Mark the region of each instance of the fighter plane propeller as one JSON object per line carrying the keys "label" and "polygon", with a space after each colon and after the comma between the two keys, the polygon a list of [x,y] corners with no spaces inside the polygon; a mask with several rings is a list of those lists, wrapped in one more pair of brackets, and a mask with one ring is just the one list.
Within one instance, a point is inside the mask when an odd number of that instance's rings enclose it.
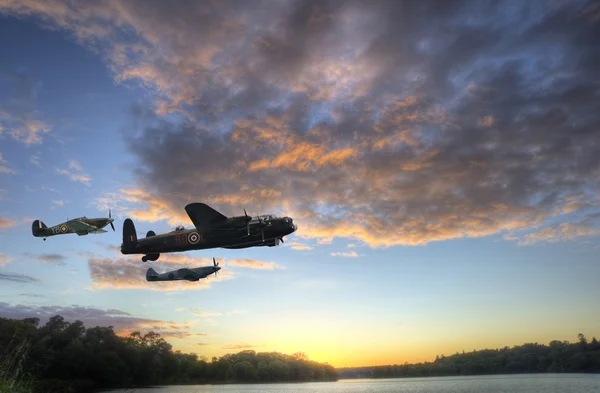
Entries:
{"label": "fighter plane propeller", "polygon": [[187,229],[178,226],[174,231],[158,235],[152,231],[148,231],[145,238],[138,239],[134,223],[128,217],[123,223],[123,242],[121,246],[121,251],[123,255],[136,254],[143,254],[142,262],[155,261],[160,257],[160,253],[181,252],[191,250],[217,248],[238,249],[259,246],[277,247],[284,237],[298,230],[291,217],[278,217],[272,214],[258,215],[254,218],[248,215],[245,208],[243,216],[228,217],[203,203],[190,203],[184,207],[195,228]]}
{"label": "fighter plane propeller", "polygon": [[214,257],[213,258],[213,267],[215,268],[219,268],[214,270],[214,276],[217,277],[217,273],[219,269],[220,271],[219,263],[217,262],[216,261]]}
{"label": "fighter plane propeller", "polygon": [[109,209],[109,221],[110,225],[113,230],[114,232],[115,230],[115,226],[114,228],[113,221],[115,220],[112,220],[111,209]]}

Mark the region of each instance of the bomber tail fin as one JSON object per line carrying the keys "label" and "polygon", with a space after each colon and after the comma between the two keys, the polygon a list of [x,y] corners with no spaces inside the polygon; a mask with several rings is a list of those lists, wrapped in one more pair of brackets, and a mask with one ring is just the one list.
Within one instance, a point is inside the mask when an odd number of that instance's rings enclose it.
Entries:
{"label": "bomber tail fin", "polygon": [[152,268],[149,268],[146,273],[146,280],[149,281],[157,281],[159,276],[157,272]]}
{"label": "bomber tail fin", "polygon": [[129,250],[134,249],[137,243],[137,233],[133,221],[128,217],[123,224],[123,238],[121,247],[121,251],[123,254],[127,254]]}

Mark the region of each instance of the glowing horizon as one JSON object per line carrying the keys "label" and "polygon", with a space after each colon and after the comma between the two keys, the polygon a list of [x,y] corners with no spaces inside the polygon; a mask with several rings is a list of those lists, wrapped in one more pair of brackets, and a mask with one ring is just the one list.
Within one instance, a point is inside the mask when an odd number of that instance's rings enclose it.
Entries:
{"label": "glowing horizon", "polygon": [[[310,359],[342,367],[430,361],[437,355],[555,340],[575,340],[577,333],[599,336],[600,316],[592,312],[599,297],[597,252],[600,246],[599,84],[598,9],[590,1],[502,3],[380,1],[366,6],[360,2],[308,2],[188,4],[173,8],[163,2],[107,2],[72,4],[62,1],[0,0],[0,37],[13,37],[0,42],[0,167],[0,317],[50,316],[57,313],[88,324],[113,325],[118,333],[155,330],[178,349],[210,358],[243,349],[307,354]],[[189,202],[205,202],[228,216],[271,214],[290,216],[299,227],[281,246],[234,250],[217,249],[161,256],[157,262],[142,263],[139,256],[120,255],[122,220],[132,218],[141,237],[150,229],[160,234],[178,225],[193,226],[183,208]],[[31,224],[36,218],[51,226],[77,216],[105,217],[111,208],[116,230],[100,235],[51,237],[45,242],[31,235]],[[147,283],[144,271],[210,265],[214,256],[223,267],[218,276],[197,282]]]}

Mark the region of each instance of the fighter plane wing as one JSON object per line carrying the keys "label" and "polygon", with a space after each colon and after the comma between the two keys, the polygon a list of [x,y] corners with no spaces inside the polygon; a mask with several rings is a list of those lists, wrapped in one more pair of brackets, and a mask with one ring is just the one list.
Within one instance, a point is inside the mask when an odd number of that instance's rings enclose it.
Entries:
{"label": "fighter plane wing", "polygon": [[73,220],[66,223],[69,227],[69,228],[75,232],[94,232],[98,231],[98,228],[94,226],[88,224],[82,221],[77,220]]}
{"label": "fighter plane wing", "polygon": [[200,275],[189,269],[185,268],[180,268],[182,269],[178,269],[178,275],[181,279],[192,280],[196,280],[200,278]]}
{"label": "fighter plane wing", "polygon": [[226,216],[207,205],[203,203],[191,203],[186,205],[185,209],[192,222],[198,231],[203,232],[209,228],[213,225],[221,221],[227,220]]}

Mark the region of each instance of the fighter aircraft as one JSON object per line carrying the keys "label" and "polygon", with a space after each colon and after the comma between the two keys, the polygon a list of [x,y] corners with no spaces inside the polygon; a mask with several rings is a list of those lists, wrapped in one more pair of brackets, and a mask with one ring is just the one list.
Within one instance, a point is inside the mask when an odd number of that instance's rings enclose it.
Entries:
{"label": "fighter aircraft", "polygon": [[71,233],[75,233],[80,236],[86,235],[90,233],[104,233],[108,231],[102,229],[109,224],[115,232],[115,228],[113,224],[114,220],[111,215],[111,211],[109,210],[109,218],[91,218],[83,217],[75,218],[49,228],[40,220],[35,220],[32,224],[32,233],[34,237],[42,237],[45,242],[47,237]]}
{"label": "fighter aircraft", "polygon": [[244,216],[227,217],[204,203],[191,203],[184,207],[195,228],[189,230],[180,225],[172,231],[164,234],[156,235],[154,231],[148,231],[145,238],[138,239],[134,223],[129,217],[125,220],[123,226],[123,241],[121,245],[121,254],[145,254],[141,259],[144,262],[158,260],[160,253],[181,252],[185,251],[215,248],[238,249],[259,246],[277,246],[283,241],[283,237],[295,232],[297,228],[291,217],[280,217],[270,214],[254,217],[248,216],[244,208]]}
{"label": "fighter aircraft", "polygon": [[146,273],[146,281],[169,281],[180,280],[197,281],[202,278],[204,278],[214,273],[215,277],[217,276],[217,272],[221,269],[213,256],[213,266],[209,266],[196,268],[183,268],[159,274],[153,269],[149,268]]}

